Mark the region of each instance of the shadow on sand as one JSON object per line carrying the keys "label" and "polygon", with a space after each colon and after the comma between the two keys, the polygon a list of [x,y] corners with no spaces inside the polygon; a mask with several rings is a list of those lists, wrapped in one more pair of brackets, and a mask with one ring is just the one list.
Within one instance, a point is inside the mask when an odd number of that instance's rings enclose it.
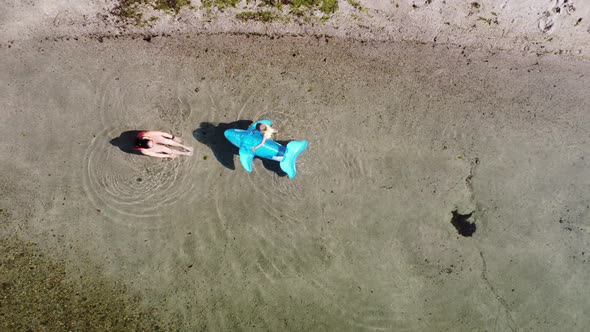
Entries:
{"label": "shadow on sand", "polygon": [[[225,138],[224,133],[226,129],[246,129],[253,122],[249,120],[239,120],[231,123],[220,123],[216,125],[209,122],[202,122],[198,128],[193,133],[193,135],[197,141],[208,146],[217,160],[225,167],[232,170],[235,170],[234,156],[238,155],[238,149]],[[280,176],[286,176],[286,174],[281,170],[278,162],[255,157],[256,159],[260,159],[264,167]],[[282,145],[286,145],[289,141],[275,141]]]}
{"label": "shadow on sand", "polygon": [[114,146],[118,147],[118,148],[124,152],[139,155],[143,155],[135,149],[135,140],[137,136],[141,131],[137,130],[132,131],[126,131],[120,134],[120,136],[115,138],[111,139],[110,143]]}

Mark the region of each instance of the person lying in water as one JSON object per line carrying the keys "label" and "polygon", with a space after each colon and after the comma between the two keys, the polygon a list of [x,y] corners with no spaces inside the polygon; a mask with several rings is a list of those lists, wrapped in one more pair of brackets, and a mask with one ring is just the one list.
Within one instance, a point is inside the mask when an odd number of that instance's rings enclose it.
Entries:
{"label": "person lying in water", "polygon": [[[193,152],[193,148],[181,144],[181,139],[171,134],[159,131],[142,131],[137,134],[135,141],[135,149],[144,155],[161,158],[167,158],[174,159],[179,155],[183,155],[192,156]],[[169,148],[172,147],[176,147],[184,149],[185,151]]]}
{"label": "person lying in water", "polygon": [[258,130],[263,136],[261,143],[251,149],[251,151],[254,151],[264,145],[264,144],[267,139],[271,139],[272,135],[272,134],[277,133],[277,131],[269,126],[262,123],[258,123],[256,126],[256,130]]}

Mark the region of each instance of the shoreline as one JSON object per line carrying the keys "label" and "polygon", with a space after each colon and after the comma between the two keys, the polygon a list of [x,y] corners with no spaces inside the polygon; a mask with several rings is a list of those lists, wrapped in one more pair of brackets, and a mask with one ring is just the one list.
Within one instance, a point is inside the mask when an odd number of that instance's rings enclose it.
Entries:
{"label": "shoreline", "polygon": [[[325,36],[349,40],[385,42],[412,42],[461,47],[490,52],[505,52],[568,56],[585,60],[590,59],[590,16],[590,4],[575,3],[574,10],[568,9],[571,3],[562,4],[565,8],[557,15],[552,8],[547,8],[533,0],[516,4],[507,1],[503,4],[479,3],[475,8],[473,4],[440,3],[434,2],[428,5],[415,7],[407,4],[385,5],[378,1],[367,0],[358,2],[361,9],[352,8],[346,1],[339,1],[340,7],[324,21],[310,14],[310,18],[287,17],[285,21],[263,23],[239,20],[236,15],[252,9],[265,10],[240,2],[236,8],[228,7],[221,9],[205,8],[198,1],[189,9],[182,7],[178,13],[173,14],[158,10],[147,10],[144,16],[158,18],[143,28],[125,18],[118,17],[112,12],[120,2],[113,0],[102,3],[91,1],[79,3],[76,7],[69,7],[66,1],[54,3],[49,7],[41,2],[44,12],[39,12],[37,7],[19,6],[9,7],[7,17],[13,16],[20,21],[5,20],[0,38],[4,43],[31,38],[65,39],[91,35],[100,38],[128,35],[155,36],[185,34],[244,34],[276,36],[293,35],[310,37]],[[538,26],[544,19],[550,19],[554,23],[552,30],[544,34]],[[481,17],[493,17],[497,23],[490,23]]]}

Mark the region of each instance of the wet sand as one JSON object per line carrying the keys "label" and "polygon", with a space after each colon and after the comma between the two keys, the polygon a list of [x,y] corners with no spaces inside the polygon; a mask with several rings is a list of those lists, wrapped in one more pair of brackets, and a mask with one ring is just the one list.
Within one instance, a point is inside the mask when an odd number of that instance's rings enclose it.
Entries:
{"label": "wet sand", "polygon": [[[336,39],[231,35],[191,36],[143,39],[124,37],[103,40],[21,41],[0,48],[0,95],[2,99],[0,186],[0,231],[4,247],[17,249],[3,251],[2,294],[23,294],[18,303],[0,307],[5,326],[38,329],[65,326],[88,329],[92,305],[41,324],[45,310],[19,310],[23,303],[35,309],[41,295],[44,301],[79,303],[82,299],[131,307],[130,320],[163,330],[488,330],[583,331],[588,324],[590,265],[588,258],[590,198],[589,135],[590,63],[555,57],[466,52],[460,48],[422,44],[355,42]],[[307,139],[310,147],[299,157],[297,178],[291,180],[277,172],[276,165],[255,160],[252,174],[247,174],[221,135],[224,128],[263,118],[271,118],[279,132],[277,140]],[[144,129],[169,130],[195,148],[195,156],[166,162],[124,152],[123,132]],[[40,284],[43,274],[24,275],[19,263],[50,270],[58,261],[63,267],[63,289],[104,289],[104,297],[73,290],[67,301],[47,292],[19,291],[21,278],[31,278],[30,285]],[[452,218],[471,213],[472,234],[459,235],[460,221]],[[103,318],[113,330],[122,318],[114,313]],[[35,243],[35,252],[25,248],[28,242]]]}

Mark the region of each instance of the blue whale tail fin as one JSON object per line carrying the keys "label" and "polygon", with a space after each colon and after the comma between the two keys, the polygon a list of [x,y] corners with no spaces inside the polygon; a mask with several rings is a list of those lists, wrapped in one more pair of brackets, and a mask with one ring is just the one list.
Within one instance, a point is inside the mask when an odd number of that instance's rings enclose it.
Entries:
{"label": "blue whale tail fin", "polygon": [[280,164],[280,168],[287,174],[289,178],[294,178],[296,174],[296,168],[295,166],[296,160],[300,153],[304,151],[307,147],[308,143],[307,141],[292,141],[287,144],[285,153],[283,158]]}

